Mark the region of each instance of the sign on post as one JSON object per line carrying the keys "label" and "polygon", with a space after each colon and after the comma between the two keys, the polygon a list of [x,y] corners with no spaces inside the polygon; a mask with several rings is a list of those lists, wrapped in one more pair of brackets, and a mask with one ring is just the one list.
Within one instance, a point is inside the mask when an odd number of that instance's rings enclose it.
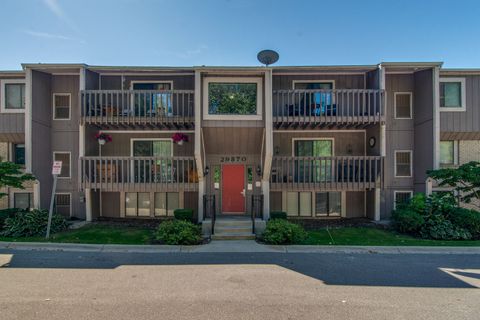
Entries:
{"label": "sign on post", "polygon": [[46,234],[46,238],[48,239],[50,235],[50,231],[54,205],[55,195],[57,180],[58,175],[61,174],[62,165],[62,161],[54,161],[52,167],[52,171],[53,179],[54,179],[53,183],[49,213],[47,228]]}

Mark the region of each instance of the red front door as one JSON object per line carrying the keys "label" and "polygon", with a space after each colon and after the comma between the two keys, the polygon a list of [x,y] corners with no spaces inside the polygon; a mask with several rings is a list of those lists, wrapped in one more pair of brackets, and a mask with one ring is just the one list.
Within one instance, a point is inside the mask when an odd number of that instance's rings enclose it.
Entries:
{"label": "red front door", "polygon": [[224,165],[222,169],[222,213],[245,213],[245,169],[244,165]]}

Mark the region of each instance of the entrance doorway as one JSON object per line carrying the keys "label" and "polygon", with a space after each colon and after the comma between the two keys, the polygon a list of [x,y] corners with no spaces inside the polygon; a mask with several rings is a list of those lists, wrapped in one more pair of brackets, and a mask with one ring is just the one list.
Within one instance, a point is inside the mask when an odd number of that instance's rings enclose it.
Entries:
{"label": "entrance doorway", "polygon": [[223,165],[222,170],[222,213],[229,214],[245,214],[245,165],[238,165],[230,164],[228,165]]}

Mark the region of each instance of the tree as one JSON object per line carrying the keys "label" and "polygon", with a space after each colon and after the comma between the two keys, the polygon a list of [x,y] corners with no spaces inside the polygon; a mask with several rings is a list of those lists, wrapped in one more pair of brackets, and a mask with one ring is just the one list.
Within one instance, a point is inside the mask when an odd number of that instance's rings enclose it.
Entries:
{"label": "tree", "polygon": [[431,170],[427,172],[428,176],[438,182],[440,186],[448,186],[453,187],[455,191],[457,191],[461,201],[465,203],[471,203],[472,199],[480,200],[480,162],[473,161],[462,165],[457,168],[446,168],[435,170]]}
{"label": "tree", "polygon": [[[35,180],[34,176],[30,174],[26,174],[22,172],[22,168],[20,165],[10,162],[0,162],[0,188],[7,187],[11,187],[15,188],[24,189],[23,183],[27,181]],[[0,192],[0,198],[8,195]]]}

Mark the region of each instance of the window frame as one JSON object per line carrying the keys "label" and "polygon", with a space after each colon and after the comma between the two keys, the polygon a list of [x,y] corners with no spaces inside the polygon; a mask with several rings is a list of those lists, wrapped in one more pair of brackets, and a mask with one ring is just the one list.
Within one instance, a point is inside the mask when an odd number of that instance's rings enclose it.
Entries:
{"label": "window frame", "polygon": [[25,157],[26,150],[25,147],[25,143],[11,143],[11,156],[9,160],[9,161],[14,162],[14,163],[23,166],[21,167],[25,167],[25,163],[22,164],[18,163],[17,162],[17,155],[16,150],[17,152],[17,146],[19,145],[23,145],[24,151],[24,159]]}
{"label": "window frame", "polygon": [[10,206],[11,208],[15,208],[15,195],[18,194],[28,194],[29,196],[29,204],[32,203],[32,206],[27,209],[32,209],[35,207],[35,203],[33,197],[34,197],[34,193],[31,191],[14,191],[11,197],[11,201]]}
{"label": "window frame", "polygon": [[[52,120],[59,121],[67,121],[71,120],[72,110],[72,106],[71,93],[63,93],[57,92],[52,94]],[[68,96],[69,100],[68,110],[68,118],[56,118],[55,115],[55,111],[57,106],[55,104],[55,97],[58,96]],[[62,106],[65,107],[67,106]]]}
{"label": "window frame", "polygon": [[[394,119],[403,120],[413,119],[413,93],[411,92],[394,92]],[[396,99],[397,95],[409,95],[410,107],[409,105],[410,113],[409,111],[410,116],[408,117],[397,117],[397,101]]]}
{"label": "window frame", "polygon": [[[412,178],[413,176],[413,151],[411,150],[395,150],[394,153],[394,177],[397,178]],[[397,153],[409,153],[410,155],[410,175],[406,176],[399,176],[397,172]]]}
{"label": "window frame", "polygon": [[[53,161],[55,161],[55,154],[68,154],[69,156],[69,176],[67,177],[62,177],[59,175],[58,174],[57,179],[61,179],[65,180],[73,178],[72,177],[72,162],[71,151],[53,151]],[[63,162],[62,164],[62,170],[63,168]]]}
{"label": "window frame", "polygon": [[172,139],[170,138],[131,138],[130,141],[130,155],[131,157],[135,157],[134,154],[134,142],[137,141],[169,141],[170,143],[170,157],[173,157],[174,155],[174,143]]}
{"label": "window frame", "polygon": [[440,140],[439,148],[440,147],[441,149],[441,143],[444,142],[449,142],[453,143],[453,163],[442,163],[441,160],[441,153],[440,155],[439,162],[440,166],[453,166],[458,165],[459,152],[458,147],[458,140]]}
{"label": "window frame", "polygon": [[[203,112],[202,112],[204,120],[239,120],[243,121],[254,120],[262,120],[263,116],[263,77],[205,77],[203,80],[203,102],[202,104]],[[247,115],[235,114],[209,114],[209,83],[255,83],[257,86],[257,91],[256,114]]]}
{"label": "window frame", "polygon": [[295,154],[295,141],[325,141],[323,140],[331,141],[332,143],[332,155],[329,157],[334,157],[335,155],[335,138],[333,137],[294,137],[296,138],[292,138],[291,146],[292,150],[292,157],[297,157]]}
{"label": "window frame", "polygon": [[396,195],[399,193],[406,193],[410,194],[410,200],[413,196],[413,192],[414,194],[413,190],[394,190],[393,205],[393,209],[396,210],[396,206],[397,202],[396,199]]}
{"label": "window frame", "polygon": [[[317,80],[314,79],[308,80],[300,79],[302,80],[292,80],[292,89],[294,90],[298,90],[294,87],[298,83],[307,83],[305,84],[314,83],[331,83],[332,85],[332,90],[335,90],[335,80],[321,80],[323,79]],[[300,90],[302,89],[297,89]]]}
{"label": "window frame", "polygon": [[6,92],[5,87],[6,84],[23,84],[25,89],[24,90],[26,96],[26,80],[24,79],[2,79],[4,80],[0,80],[0,112],[3,113],[25,113],[26,104],[22,107],[24,108],[14,109],[10,109],[6,108],[5,100],[6,96]]}
{"label": "window frame", "polygon": [[73,216],[72,215],[72,193],[70,192],[55,192],[55,203],[54,210],[58,209],[57,208],[57,203],[56,205],[57,200],[56,196],[59,195],[68,195],[69,197],[69,217]]}
{"label": "window frame", "polygon": [[[439,110],[442,112],[465,112],[466,110],[466,78],[460,78],[449,77],[445,78],[439,78],[439,85],[438,100]],[[461,88],[460,87],[461,101],[461,106],[457,107],[443,107],[441,106],[440,87],[442,82],[453,83],[455,83],[460,82]]]}

